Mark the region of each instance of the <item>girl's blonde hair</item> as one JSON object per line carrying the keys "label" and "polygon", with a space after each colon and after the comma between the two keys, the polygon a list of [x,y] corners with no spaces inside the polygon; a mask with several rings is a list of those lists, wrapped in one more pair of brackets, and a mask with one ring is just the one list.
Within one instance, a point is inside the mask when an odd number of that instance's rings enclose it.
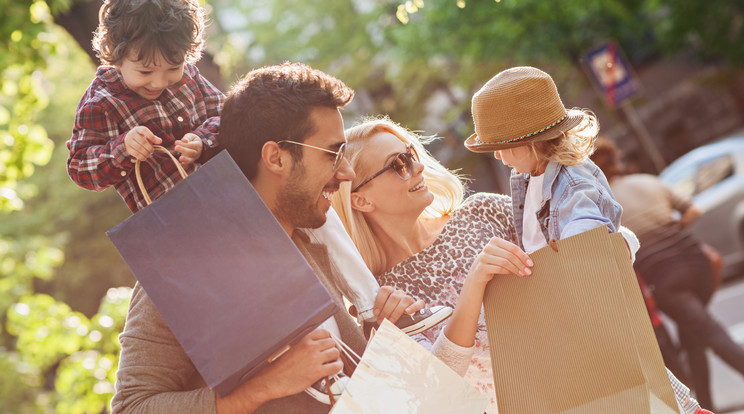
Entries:
{"label": "girl's blonde hair", "polygon": [[341,183],[339,190],[332,199],[332,206],[338,214],[369,269],[375,276],[387,270],[387,259],[378,239],[372,231],[363,213],[351,208],[351,190],[375,171],[366,171],[360,161],[367,152],[367,142],[372,135],[382,132],[390,133],[406,144],[410,144],[418,155],[418,161],[425,166],[423,173],[427,186],[434,195],[434,201],[422,212],[422,217],[433,218],[445,216],[453,212],[462,202],[465,189],[462,178],[442,165],[424,148],[424,144],[433,141],[437,137],[423,137],[397,124],[386,117],[370,117],[364,119],[357,125],[344,131],[347,139],[346,157],[356,173],[356,178],[351,182]]}
{"label": "girl's blonde hair", "polygon": [[560,138],[543,141],[538,141],[531,144],[533,150],[539,159],[545,159],[569,166],[578,164],[591,155],[594,150],[594,144],[599,132],[599,121],[593,112],[587,109],[582,109],[574,108],[567,111],[570,115],[573,113],[579,112],[583,114],[583,120],[575,127],[567,131]]}

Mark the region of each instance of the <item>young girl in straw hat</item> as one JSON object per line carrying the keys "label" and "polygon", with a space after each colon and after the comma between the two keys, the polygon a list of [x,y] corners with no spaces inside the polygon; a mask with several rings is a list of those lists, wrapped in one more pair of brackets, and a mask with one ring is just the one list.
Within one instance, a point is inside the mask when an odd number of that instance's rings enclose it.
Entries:
{"label": "young girl in straw hat", "polygon": [[[620,232],[626,240],[633,260],[639,244],[634,234],[620,225],[622,208],[616,200],[602,171],[588,158],[594,149],[594,143],[599,131],[598,121],[592,111],[577,109],[565,109],[552,79],[547,73],[532,67],[515,67],[501,72],[488,81],[473,97],[471,105],[476,132],[465,141],[465,147],[474,152],[494,152],[495,157],[512,168],[511,187],[514,225],[520,246],[529,253],[546,246],[551,241],[572,236],[605,224],[610,232]],[[700,407],[696,400],[690,397],[690,390],[666,369],[681,413],[711,413]]]}
{"label": "young girl in straw hat", "polygon": [[501,72],[488,81],[473,97],[471,105],[476,132],[466,140],[465,147],[474,152],[494,152],[494,157],[513,169],[510,183],[514,223],[520,245],[528,253],[546,246],[552,240],[559,240],[604,225],[612,232],[619,231],[622,208],[614,198],[607,181],[600,169],[588,157],[592,153],[599,128],[596,116],[588,110],[565,109],[552,78],[547,73],[532,67],[515,67]]}

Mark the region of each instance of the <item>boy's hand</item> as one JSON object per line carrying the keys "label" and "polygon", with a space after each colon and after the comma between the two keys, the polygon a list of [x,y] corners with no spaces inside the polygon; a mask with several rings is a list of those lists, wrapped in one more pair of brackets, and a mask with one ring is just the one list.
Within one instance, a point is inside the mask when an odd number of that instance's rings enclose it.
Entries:
{"label": "boy's hand", "polygon": [[124,141],[126,153],[140,161],[145,161],[153,153],[154,149],[153,145],[160,144],[162,143],[162,139],[154,135],[147,127],[142,126],[138,126],[131,129],[126,135]]}
{"label": "boy's hand", "polygon": [[183,138],[175,142],[175,150],[180,153],[179,162],[184,166],[185,166],[194,162],[200,157],[203,149],[203,144],[201,139],[196,135],[192,133],[186,133]]}

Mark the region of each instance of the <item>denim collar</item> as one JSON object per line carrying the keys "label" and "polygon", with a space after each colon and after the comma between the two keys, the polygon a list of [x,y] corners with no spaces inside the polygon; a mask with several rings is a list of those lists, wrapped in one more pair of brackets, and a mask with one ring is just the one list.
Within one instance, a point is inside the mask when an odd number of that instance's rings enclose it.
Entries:
{"label": "denim collar", "polygon": [[[552,198],[552,191],[553,185],[560,172],[562,165],[551,160],[547,165],[543,175],[545,176],[541,192],[542,204],[548,201]],[[529,173],[518,174],[525,187],[529,181],[531,176]]]}

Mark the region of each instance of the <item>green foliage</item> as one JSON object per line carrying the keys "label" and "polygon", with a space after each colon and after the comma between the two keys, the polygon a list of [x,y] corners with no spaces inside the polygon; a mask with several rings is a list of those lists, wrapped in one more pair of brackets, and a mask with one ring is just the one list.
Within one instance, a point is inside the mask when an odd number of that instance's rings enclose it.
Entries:
{"label": "green foliage", "polygon": [[33,278],[47,279],[51,277],[54,267],[59,266],[63,260],[63,252],[57,247],[50,245],[49,239],[38,236],[34,236],[21,241],[15,240],[0,239],[0,274],[5,275],[0,280],[0,314],[4,313],[19,297],[31,294],[33,290]]}
{"label": "green foliage", "polygon": [[[24,413],[98,413],[106,411],[112,393],[118,353],[117,335],[122,330],[129,298],[129,289],[106,289],[112,285],[131,285],[131,275],[121,278],[123,264],[111,246],[103,243],[104,229],[123,219],[126,208],[116,195],[109,192],[104,196],[79,189],[67,178],[64,168],[66,149],[63,143],[69,136],[74,110],[95,69],[87,57],[64,31],[52,23],[52,14],[67,9],[73,1],[0,1],[4,13],[0,16],[0,159],[0,266],[0,398],[3,412]],[[85,255],[95,255],[102,262],[93,278],[86,265]],[[61,279],[60,269],[78,272]],[[94,206],[99,200],[109,200],[109,204]],[[82,231],[87,223],[90,235]],[[78,260],[69,264],[64,259]],[[69,246],[79,246],[79,252]]]}
{"label": "green foliage", "polygon": [[[674,2],[667,0],[502,0],[498,1],[412,0],[403,3],[398,0],[357,1],[353,0],[320,0],[300,3],[288,0],[237,2],[230,0],[214,0],[213,31],[208,40],[218,46],[217,61],[235,78],[253,68],[286,60],[301,61],[334,74],[358,91],[355,100],[345,112],[349,119],[369,114],[388,114],[394,120],[412,128],[427,127],[426,133],[445,137],[431,147],[436,156],[454,168],[463,168],[465,173],[472,173],[484,157],[468,153],[461,143],[473,130],[470,114],[470,97],[491,76],[509,66],[531,65],[540,67],[552,74],[568,101],[590,86],[579,61],[587,51],[610,39],[616,40],[634,65],[639,66],[664,54],[690,50],[688,40],[701,37],[690,33],[723,32],[713,28],[712,18],[721,18],[732,39],[740,43],[742,14],[739,5],[722,6],[731,16],[720,16],[720,12],[705,10],[708,1]],[[741,49],[730,39],[719,43],[730,45],[726,59],[733,60]],[[698,50],[719,50],[715,36],[709,36]],[[707,30],[692,28],[690,22]],[[683,38],[678,45],[670,41]]]}
{"label": "green foliage", "polygon": [[43,412],[37,403],[39,396],[38,390],[43,383],[43,378],[40,374],[38,368],[34,366],[21,361],[20,356],[15,352],[10,352],[0,347],[0,379],[0,399],[3,403],[4,408],[10,412],[21,414],[34,414]]}
{"label": "green foliage", "polygon": [[[2,41],[0,57],[0,211],[16,210],[22,207],[22,197],[18,193],[19,181],[33,173],[33,164],[42,165],[49,161],[52,145],[43,128],[34,123],[34,117],[48,104],[48,98],[43,88],[39,70],[44,68],[47,57],[56,53],[57,39],[47,30],[52,22],[48,4],[43,1],[2,1],[3,12],[0,16],[0,37]],[[52,2],[55,7],[63,7],[63,2]]]}
{"label": "green foliage", "polygon": [[[630,50],[644,55],[657,53],[674,54],[681,52],[692,52],[702,59],[720,59],[736,65],[744,64],[744,51],[740,46],[744,40],[744,3],[725,0],[697,0],[681,2],[674,0],[590,0],[586,1],[574,0],[551,1],[527,0],[466,1],[462,0],[427,0],[425,6],[422,0],[410,0],[397,6],[397,17],[404,24],[420,25],[444,42],[444,47],[437,41],[433,48],[438,51],[462,48],[469,54],[502,58],[511,53],[513,58],[531,61],[550,59],[577,59],[582,51],[596,43],[611,38],[621,41]],[[454,24],[458,30],[447,30]],[[421,38],[408,39],[417,43]]]}
{"label": "green foliage", "polygon": [[[103,411],[112,397],[119,350],[117,335],[123,328],[131,290],[127,288],[111,288],[103,299],[98,312],[92,319],[70,309],[68,305],[42,293],[24,297],[8,310],[7,331],[17,337],[18,367],[22,361],[25,366],[55,376],[55,391],[50,397],[49,404],[53,405],[55,413],[95,413]],[[31,386],[38,385],[38,378],[16,370],[18,376]]]}
{"label": "green foliage", "polygon": [[118,365],[118,357],[119,351],[118,334],[123,330],[131,289],[125,288],[111,288],[104,298],[97,314],[85,326],[87,333],[84,337],[80,348],[62,361],[58,370],[55,386],[59,401],[55,407],[57,413],[69,414],[101,412],[105,408],[113,395],[116,369]]}
{"label": "green foliage", "polygon": [[88,332],[88,321],[83,314],[72,311],[67,304],[58,302],[48,295],[38,294],[22,298],[8,311],[7,331],[18,338],[16,346],[23,360],[44,370],[51,368],[65,355],[69,355],[80,349],[84,337]]}
{"label": "green foliage", "polygon": [[[474,1],[459,5],[453,0],[410,1],[402,6],[410,20],[406,25],[395,16],[400,1],[361,2],[349,0],[324,0],[300,3],[287,0],[241,3],[237,14],[232,0],[216,0],[211,3],[217,12],[213,20],[224,31],[211,39],[219,45],[232,44],[241,55],[232,55],[230,61],[219,55],[221,61],[230,63],[229,70],[238,75],[253,67],[289,60],[302,61],[335,74],[359,92],[351,109],[361,114],[388,114],[396,121],[414,128],[424,123],[442,128],[429,132],[445,135],[448,149],[455,157],[469,157],[460,143],[472,130],[469,118],[470,95],[486,80],[506,66],[528,64],[544,67],[560,81],[576,70],[579,58],[587,50],[608,38],[618,39],[629,48],[631,55],[648,56],[647,44],[651,26],[644,0],[564,0],[560,1],[528,0]],[[580,89],[588,84],[574,81],[570,83]]]}
{"label": "green foliage", "polygon": [[744,3],[737,1],[719,0],[678,2],[673,0],[648,0],[647,5],[649,12],[656,16],[658,23],[655,27],[655,33],[660,44],[664,51],[668,53],[674,53],[681,50],[687,50],[706,60],[717,59],[739,66],[744,65],[744,50],[741,46],[744,42]]}
{"label": "green foliage", "polygon": [[254,67],[282,62],[286,60],[301,61],[334,74],[359,92],[351,110],[356,110],[357,114],[390,113],[396,121],[417,125],[426,114],[419,105],[440,90],[447,88],[446,77],[452,74],[450,60],[441,60],[438,55],[426,56],[419,54],[407,44],[399,45],[392,33],[401,26],[395,17],[393,3],[384,1],[366,2],[347,0],[328,0],[316,2],[295,2],[287,0],[242,2],[237,7],[232,0],[215,0],[210,3],[216,11],[213,20],[223,31],[210,37],[210,41],[221,45],[232,44],[239,53],[228,60],[218,53],[217,58],[220,63],[228,63],[227,70],[239,76]]}

